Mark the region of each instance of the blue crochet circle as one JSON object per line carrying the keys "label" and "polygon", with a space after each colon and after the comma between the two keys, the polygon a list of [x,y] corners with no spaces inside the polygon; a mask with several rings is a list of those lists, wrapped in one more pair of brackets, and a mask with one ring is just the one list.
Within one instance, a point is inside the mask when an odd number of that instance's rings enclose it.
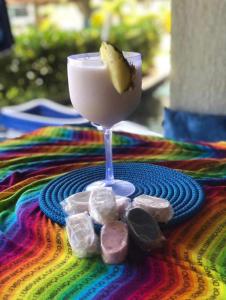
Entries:
{"label": "blue crochet circle", "polygon": [[[204,194],[200,185],[192,178],[172,169],[160,166],[144,163],[115,163],[114,168],[115,178],[129,181],[135,185],[136,189],[131,198],[133,198],[141,194],[146,194],[167,199],[169,200],[174,210],[174,215],[172,219],[168,224],[176,224],[182,222],[192,216],[198,211],[204,200]],[[105,167],[101,165],[102,166],[96,166],[77,169],[55,179],[47,184],[41,193],[39,201],[40,209],[53,221],[61,225],[65,225],[65,216],[60,204],[61,201],[72,194],[83,191],[87,185],[95,181],[104,179],[105,173]]]}

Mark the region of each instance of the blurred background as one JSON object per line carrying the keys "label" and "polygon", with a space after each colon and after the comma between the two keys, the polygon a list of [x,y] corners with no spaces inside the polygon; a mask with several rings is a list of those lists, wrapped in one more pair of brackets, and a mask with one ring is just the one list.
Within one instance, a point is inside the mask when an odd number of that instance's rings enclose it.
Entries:
{"label": "blurred background", "polygon": [[[74,53],[98,51],[102,39],[108,40],[123,50],[142,52],[143,62],[143,90],[141,104],[130,118],[130,120],[145,126],[158,133],[162,133],[163,107],[168,105],[169,97],[169,79],[170,64],[169,60],[170,38],[170,1],[166,0],[80,0],[6,0],[0,0],[2,14],[6,4],[12,36],[8,30],[8,45],[0,47],[0,109],[12,105],[24,103],[37,98],[47,98],[64,105],[70,105],[66,71],[66,57],[70,54]],[[7,25],[5,21],[0,28],[0,46],[3,36],[2,30]],[[5,131],[3,123],[0,130]],[[0,22],[5,19],[1,17]]]}

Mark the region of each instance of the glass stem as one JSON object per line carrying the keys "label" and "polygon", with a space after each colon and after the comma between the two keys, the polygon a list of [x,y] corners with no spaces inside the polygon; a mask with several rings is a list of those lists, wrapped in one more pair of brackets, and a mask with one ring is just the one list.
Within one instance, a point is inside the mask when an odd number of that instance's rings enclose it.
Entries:
{"label": "glass stem", "polygon": [[104,137],[105,149],[105,179],[106,185],[111,184],[114,180],[114,175],[112,157],[112,133],[111,129],[107,128],[103,128]]}

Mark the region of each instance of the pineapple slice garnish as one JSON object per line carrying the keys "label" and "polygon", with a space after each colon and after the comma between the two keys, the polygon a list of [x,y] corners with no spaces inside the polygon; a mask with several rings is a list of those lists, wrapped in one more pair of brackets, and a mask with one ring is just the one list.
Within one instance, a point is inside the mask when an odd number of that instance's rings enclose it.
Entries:
{"label": "pineapple slice garnish", "polygon": [[121,94],[134,87],[133,82],[134,75],[135,71],[135,67],[128,62],[123,55],[121,51],[111,44],[107,42],[102,42],[100,49],[100,52],[101,58],[103,62],[107,67],[111,78],[112,84],[119,94]]}

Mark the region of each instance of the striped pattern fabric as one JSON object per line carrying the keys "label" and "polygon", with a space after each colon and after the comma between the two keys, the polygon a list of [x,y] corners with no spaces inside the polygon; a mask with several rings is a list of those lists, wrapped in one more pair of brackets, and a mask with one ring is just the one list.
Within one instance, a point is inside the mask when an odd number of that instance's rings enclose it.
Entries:
{"label": "striped pattern fabric", "polygon": [[113,138],[114,150],[114,160],[120,162],[128,161],[152,163],[173,168],[193,177],[202,184],[206,197],[205,202],[199,213],[184,223],[165,230],[167,242],[163,249],[154,251],[149,255],[140,258],[138,253],[131,255],[125,263],[120,265],[105,265],[99,257],[88,259],[78,259],[71,251],[64,228],[52,222],[41,212],[38,201],[41,190],[50,180],[77,168],[104,163],[104,152],[102,134],[94,129],[70,127],[46,127],[17,139],[0,142],[0,300],[15,299],[98,299],[124,300],[123,299],[157,300],[226,299],[225,277],[226,273],[226,142],[189,144],[169,141],[160,138],[121,133],[115,133]]}

